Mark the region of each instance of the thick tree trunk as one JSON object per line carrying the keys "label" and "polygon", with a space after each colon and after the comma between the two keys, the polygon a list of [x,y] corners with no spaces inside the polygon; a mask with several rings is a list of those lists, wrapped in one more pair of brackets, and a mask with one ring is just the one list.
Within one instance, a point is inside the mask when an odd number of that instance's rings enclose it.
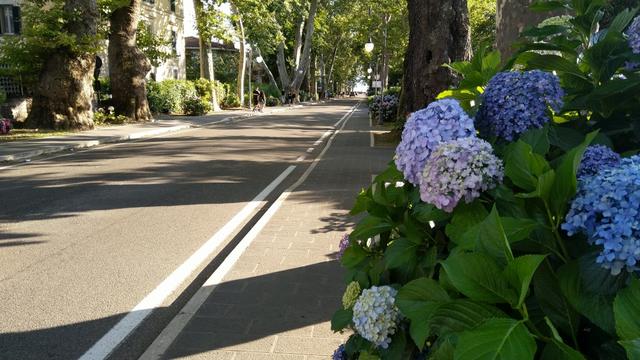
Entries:
{"label": "thick tree trunk", "polygon": [[309,73],[309,83],[310,87],[309,92],[311,97],[313,101],[318,101],[317,86],[316,72],[317,62],[317,57],[314,53],[312,56],[310,68]]}
{"label": "thick tree trunk", "polygon": [[545,12],[534,12],[528,9],[533,0],[497,0],[496,15],[496,47],[501,53],[503,61],[508,59],[513,53],[512,45],[518,38],[521,31],[530,26],[536,25],[551,15]]}
{"label": "thick tree trunk", "polygon": [[434,100],[437,94],[444,90],[452,83],[453,75],[443,64],[470,58],[471,53],[467,8],[466,0],[408,0],[409,22],[410,29],[408,46],[404,66],[404,81],[403,85],[404,99],[403,115],[421,109]]}
{"label": "thick tree trunk", "polygon": [[131,0],[128,6],[116,9],[110,16],[110,28],[108,52],[110,82],[112,89],[112,100],[117,114],[123,115],[135,121],[147,121],[152,118],[146,95],[146,82],[145,77],[151,69],[150,63],[146,57],[136,46],[136,35],[140,12],[141,0]]}
{"label": "thick tree trunk", "polygon": [[211,80],[211,75],[209,58],[210,46],[210,42],[205,39],[201,36],[199,38],[199,47],[200,69],[200,78],[204,79]]}
{"label": "thick tree trunk", "polygon": [[290,86],[293,92],[297,94],[308,70],[310,59],[313,35],[314,31],[314,22],[319,0],[312,0],[307,21],[302,57],[300,63]]}
{"label": "thick tree trunk", "polygon": [[[39,77],[38,83],[34,88],[32,107],[26,121],[27,126],[35,128],[72,129],[88,129],[93,128],[93,113],[92,108],[93,86],[93,72],[95,65],[95,54],[76,54],[66,49],[55,49],[45,63]],[[99,14],[95,0],[67,0],[63,9],[69,13],[77,13],[84,14],[75,21],[70,22],[67,31],[79,38],[96,35]]]}
{"label": "thick tree trunk", "polygon": [[321,99],[325,99],[326,97],[326,83],[325,74],[326,76],[325,67],[324,54],[321,54],[320,61],[320,76],[321,88],[322,90],[320,94],[319,94]]}

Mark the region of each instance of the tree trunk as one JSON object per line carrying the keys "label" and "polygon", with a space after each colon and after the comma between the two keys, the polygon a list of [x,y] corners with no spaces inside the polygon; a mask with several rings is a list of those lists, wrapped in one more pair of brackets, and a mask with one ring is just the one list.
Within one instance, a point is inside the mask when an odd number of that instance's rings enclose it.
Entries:
{"label": "tree trunk", "polygon": [[293,92],[297,94],[304,78],[308,70],[310,59],[313,35],[314,31],[314,22],[319,0],[312,0],[307,21],[306,31],[302,56],[300,63],[290,86]]}
{"label": "tree trunk", "polygon": [[321,87],[322,91],[321,91],[320,96],[321,100],[326,98],[326,84],[325,75],[326,75],[325,71],[325,67],[324,54],[321,54],[320,61],[320,77]]}
{"label": "tree trunk", "polygon": [[513,53],[512,45],[518,38],[521,31],[530,26],[534,26],[552,15],[547,12],[534,12],[528,9],[533,0],[497,0],[496,15],[496,47],[501,53],[503,61],[506,61]]}
{"label": "tree trunk", "polygon": [[236,23],[237,31],[239,38],[239,58],[237,70],[238,70],[237,81],[237,95],[239,99],[240,104],[244,107],[244,81],[246,65],[245,42],[245,37],[244,28],[241,16],[236,6],[232,2],[231,6],[232,12],[236,14],[238,18]]}
{"label": "tree trunk", "polygon": [[317,57],[314,53],[312,56],[310,68],[309,73],[309,81],[310,87],[309,92],[311,97],[313,101],[317,101],[318,99],[317,88],[316,69],[317,61]]}
{"label": "tree trunk", "polygon": [[[73,53],[67,49],[53,49],[51,56],[47,59],[39,76],[38,84],[34,87],[32,107],[26,120],[27,126],[34,128],[72,129],[88,129],[93,128],[93,113],[92,108],[93,86],[93,72],[95,65],[95,54],[85,53],[81,54]],[[67,0],[64,6],[66,12],[83,14],[78,20],[70,22],[66,30],[77,37],[96,36],[98,19],[99,15],[96,0]]]}
{"label": "tree trunk", "polygon": [[[270,83],[280,92],[280,90],[272,72],[271,71],[267,63],[266,64],[266,59],[263,58],[263,60],[261,64],[265,70],[269,78]],[[256,47],[257,56],[262,57],[261,53],[260,48]]]}
{"label": "tree trunk", "polygon": [[333,71],[337,54],[338,51],[342,41],[342,35],[338,40],[337,44],[336,45],[333,50],[331,61],[331,64],[327,75],[328,83],[332,83],[333,77],[332,79],[333,73]]}
{"label": "tree trunk", "polygon": [[453,75],[443,64],[470,58],[470,43],[468,17],[466,0],[408,0],[409,24],[409,42],[405,58],[403,91],[405,96],[404,101],[403,115],[423,108],[452,83]]}
{"label": "tree trunk", "polygon": [[200,78],[211,79],[211,76],[209,64],[209,60],[210,40],[207,35],[202,34],[200,30],[201,26],[204,21],[202,18],[205,16],[204,11],[204,6],[201,0],[194,0],[194,7],[198,31],[199,33],[199,48],[200,70]]}
{"label": "tree trunk", "polygon": [[299,67],[303,44],[302,39],[304,31],[304,18],[302,15],[295,29],[296,33],[295,34],[295,41],[294,50],[293,54],[294,62],[292,69],[291,70],[293,74]]}
{"label": "tree trunk", "polygon": [[141,0],[132,0],[128,6],[116,9],[110,16],[110,29],[108,50],[109,74],[112,91],[112,100],[116,113],[127,117],[135,121],[147,121],[152,118],[146,95],[146,82],[145,77],[151,69],[150,63],[146,57],[136,46],[136,35],[140,12]]}
{"label": "tree trunk", "polygon": [[[277,58],[277,64],[279,76],[282,86],[282,91],[288,91],[290,84],[290,80],[286,65],[284,50],[284,42],[282,42],[278,45]],[[282,100],[284,103],[285,94]]]}

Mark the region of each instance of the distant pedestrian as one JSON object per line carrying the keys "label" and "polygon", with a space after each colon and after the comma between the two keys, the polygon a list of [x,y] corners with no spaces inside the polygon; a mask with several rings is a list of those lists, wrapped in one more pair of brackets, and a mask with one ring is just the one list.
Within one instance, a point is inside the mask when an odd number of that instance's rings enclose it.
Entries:
{"label": "distant pedestrian", "polygon": [[258,96],[259,111],[262,113],[266,103],[266,96],[265,92],[260,89],[259,90],[259,98]]}
{"label": "distant pedestrian", "polygon": [[254,90],[252,95],[254,106],[252,111],[254,111],[259,110],[261,94],[261,91],[259,87],[256,87]]}

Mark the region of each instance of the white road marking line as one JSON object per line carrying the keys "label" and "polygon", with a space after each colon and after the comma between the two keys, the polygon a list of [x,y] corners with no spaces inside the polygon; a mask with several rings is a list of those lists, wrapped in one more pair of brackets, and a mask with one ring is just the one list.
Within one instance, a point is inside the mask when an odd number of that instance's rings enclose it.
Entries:
{"label": "white road marking line", "polygon": [[296,160],[296,162],[299,162],[305,160],[306,156],[307,155],[303,155],[299,156]]}
{"label": "white road marking line", "polygon": [[312,147],[310,148],[309,148],[305,151],[308,153],[310,153],[314,151],[314,148]]}
{"label": "white road marking line", "polygon": [[210,255],[243,223],[277,186],[289,176],[297,166],[291,165],[276,178],[239,212],[172,273],[163,281],[110,330],[79,359],[83,360],[104,359],[156,308],[161,306],[166,299],[205,261],[209,259]]}
{"label": "white road marking line", "polygon": [[370,132],[370,147],[374,148],[373,147],[375,146],[375,141],[374,134],[371,130]]}
{"label": "white road marking line", "polygon": [[152,343],[139,360],[155,360],[161,358],[185,326],[213,291],[235,264],[240,257],[279,209],[290,194],[302,184],[308,177],[318,164],[330,147],[338,133],[343,130],[348,120],[355,112],[359,103],[342,118],[346,119],[340,128],[335,131],[319,155],[313,161],[309,167],[297,181],[282,193],[274,203],[232,251],[178,314]]}

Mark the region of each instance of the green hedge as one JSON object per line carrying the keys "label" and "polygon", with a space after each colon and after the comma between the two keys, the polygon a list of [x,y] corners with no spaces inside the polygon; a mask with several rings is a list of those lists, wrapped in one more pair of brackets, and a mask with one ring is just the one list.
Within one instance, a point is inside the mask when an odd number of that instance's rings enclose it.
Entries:
{"label": "green hedge", "polygon": [[217,99],[221,106],[227,94],[227,86],[216,81],[211,81],[204,79],[199,79],[194,81],[186,80],[166,80],[159,82],[151,81],[147,83],[147,95],[151,111],[157,113],[182,113],[194,115],[200,115],[211,110],[211,105],[213,90],[217,90]]}

